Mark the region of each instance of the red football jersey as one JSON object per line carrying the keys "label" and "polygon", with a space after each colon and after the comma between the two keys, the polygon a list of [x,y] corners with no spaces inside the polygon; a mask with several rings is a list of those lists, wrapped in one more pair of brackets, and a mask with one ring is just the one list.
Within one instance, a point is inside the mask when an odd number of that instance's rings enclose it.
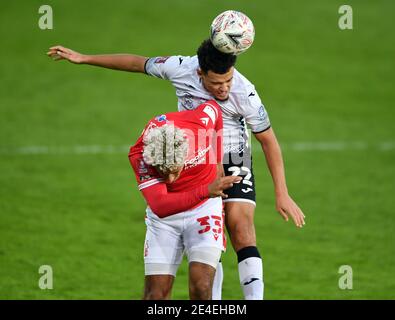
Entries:
{"label": "red football jersey", "polygon": [[173,183],[167,185],[168,192],[172,192],[189,191],[203,185],[209,184],[215,180],[217,168],[216,164],[222,162],[223,151],[222,150],[222,130],[223,126],[221,108],[213,99],[202,104],[195,110],[168,113],[151,119],[140,136],[135,145],[131,147],[129,154],[129,159],[135,173],[139,191],[164,181],[154,167],[145,163],[143,157],[143,138],[147,131],[154,127],[159,127],[173,122],[174,126],[184,130],[188,138],[189,144],[188,154],[182,171],[178,179]]}

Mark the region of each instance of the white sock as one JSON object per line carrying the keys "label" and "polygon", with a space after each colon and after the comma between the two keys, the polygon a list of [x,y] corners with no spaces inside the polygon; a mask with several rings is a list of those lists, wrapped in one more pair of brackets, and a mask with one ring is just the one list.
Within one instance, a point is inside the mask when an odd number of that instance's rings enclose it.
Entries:
{"label": "white sock", "polygon": [[251,257],[246,259],[245,259],[238,263],[239,277],[241,286],[244,294],[245,300],[263,300],[264,292],[263,274],[262,263],[262,259],[257,257]]}
{"label": "white sock", "polygon": [[222,296],[222,289],[223,275],[223,271],[222,262],[219,262],[217,266],[215,275],[213,283],[212,294],[212,300],[221,300]]}

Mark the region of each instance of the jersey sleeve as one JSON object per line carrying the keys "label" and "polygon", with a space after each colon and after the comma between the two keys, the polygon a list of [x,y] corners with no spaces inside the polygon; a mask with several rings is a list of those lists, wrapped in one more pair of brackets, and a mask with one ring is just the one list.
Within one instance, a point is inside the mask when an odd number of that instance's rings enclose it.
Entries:
{"label": "jersey sleeve", "polygon": [[152,57],[148,59],[145,64],[145,70],[146,74],[167,80],[171,80],[176,77],[182,71],[180,66],[182,61],[183,61],[183,57],[179,56],[164,56],[162,57]]}
{"label": "jersey sleeve", "polygon": [[246,94],[245,100],[239,111],[241,115],[245,118],[247,125],[249,126],[253,133],[259,133],[265,131],[271,127],[270,120],[267,112],[259,96],[253,87],[249,90],[248,90]]}
{"label": "jersey sleeve", "polygon": [[196,206],[209,197],[208,185],[200,185],[195,189],[185,192],[168,192],[167,187],[165,183],[158,183],[142,190],[143,195],[148,205],[151,209],[158,217],[162,218],[189,210]]}
{"label": "jersey sleeve", "polygon": [[163,178],[159,175],[155,168],[145,163],[141,155],[135,155],[129,157],[130,162],[134,171],[138,185],[140,191],[144,189],[163,182]]}

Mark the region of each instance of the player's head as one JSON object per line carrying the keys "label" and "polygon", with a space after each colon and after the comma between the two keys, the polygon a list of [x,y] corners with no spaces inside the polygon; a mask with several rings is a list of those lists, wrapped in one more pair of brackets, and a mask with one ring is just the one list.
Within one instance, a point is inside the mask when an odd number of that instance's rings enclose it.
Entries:
{"label": "player's head", "polygon": [[197,51],[200,69],[198,70],[198,74],[200,77],[206,90],[210,92],[217,100],[224,100],[228,99],[233,77],[234,67],[236,60],[236,56],[234,55],[223,53],[216,49],[211,42],[210,39],[206,39],[200,46]]}
{"label": "player's head", "polygon": [[159,174],[163,176],[166,183],[171,183],[178,179],[183,168],[188,151],[188,141],[183,130],[180,129],[171,124],[162,125],[164,126],[151,128],[146,134],[143,139],[144,146],[143,155],[145,162],[155,167]]}

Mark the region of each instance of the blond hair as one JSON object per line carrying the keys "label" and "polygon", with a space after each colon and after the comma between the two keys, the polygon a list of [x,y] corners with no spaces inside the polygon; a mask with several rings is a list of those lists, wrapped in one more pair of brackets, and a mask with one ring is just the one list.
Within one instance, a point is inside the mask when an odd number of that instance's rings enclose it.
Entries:
{"label": "blond hair", "polygon": [[183,166],[188,152],[188,140],[183,130],[174,126],[173,124],[165,124],[164,126],[151,128],[145,135],[143,139],[144,146],[143,157],[145,162],[157,168],[162,174],[168,174],[178,169]]}

